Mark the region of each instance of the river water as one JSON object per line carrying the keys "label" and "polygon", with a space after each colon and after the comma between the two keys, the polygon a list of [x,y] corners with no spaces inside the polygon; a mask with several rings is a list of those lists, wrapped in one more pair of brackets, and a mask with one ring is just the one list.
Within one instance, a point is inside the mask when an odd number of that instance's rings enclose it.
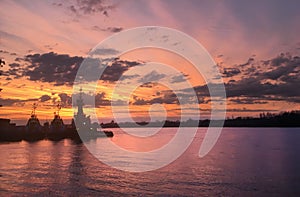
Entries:
{"label": "river water", "polygon": [[[136,173],[122,171],[111,167],[99,161],[88,151],[84,144],[66,140],[55,142],[51,141],[0,143],[0,196],[126,196],[145,196],[149,195],[166,196],[300,196],[300,128],[224,128],[216,146],[203,158],[199,158],[198,153],[200,145],[206,130],[203,128],[199,128],[192,144],[182,156],[170,164],[158,170]],[[120,129],[114,129],[115,136],[111,140],[116,144],[128,150],[141,151],[147,151],[160,146],[169,141],[176,132],[176,128],[163,128],[156,136],[145,142],[122,133]],[[97,139],[96,143],[101,143],[103,139]],[[121,162],[125,158],[119,158]]]}

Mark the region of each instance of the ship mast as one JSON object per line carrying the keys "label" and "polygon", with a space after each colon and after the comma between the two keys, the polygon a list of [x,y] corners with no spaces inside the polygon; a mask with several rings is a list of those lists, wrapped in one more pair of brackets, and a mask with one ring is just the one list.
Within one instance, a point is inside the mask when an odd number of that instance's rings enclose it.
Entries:
{"label": "ship mast", "polygon": [[79,99],[77,99],[77,105],[78,107],[77,116],[84,116],[83,109],[84,104],[83,101],[82,97],[83,91],[82,93],[82,88],[80,88]]}
{"label": "ship mast", "polygon": [[35,111],[37,107],[36,103],[34,103],[32,109],[31,116],[35,116]]}
{"label": "ship mast", "polygon": [[57,106],[57,112],[53,112],[55,113],[55,115],[59,116],[59,113],[61,109],[61,105],[59,104],[57,104],[56,108]]}

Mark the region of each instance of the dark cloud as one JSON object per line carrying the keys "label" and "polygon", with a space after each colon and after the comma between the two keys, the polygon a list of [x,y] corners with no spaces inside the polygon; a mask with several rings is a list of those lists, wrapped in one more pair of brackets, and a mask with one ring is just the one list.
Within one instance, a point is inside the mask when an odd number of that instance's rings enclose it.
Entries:
{"label": "dark cloud", "polygon": [[196,94],[191,94],[188,92],[177,92],[177,94],[170,90],[166,90],[164,91],[158,92],[157,91],[155,95],[151,95],[154,97],[150,99],[141,98],[137,96],[134,96],[133,98],[134,100],[135,101],[130,104],[137,105],[143,105],[162,104],[175,104],[179,105],[192,104],[198,103],[199,104],[204,103],[208,103],[209,100],[204,97],[200,97],[200,96],[196,98],[195,95]]}
{"label": "dark cloud", "polygon": [[101,13],[105,16],[108,17],[110,11],[116,8],[116,4],[112,4],[108,1],[102,0],[77,0],[75,3],[75,4],[69,6],[69,8],[73,13],[80,14],[86,14],[84,15],[90,14]]}
{"label": "dark cloud", "polygon": [[78,69],[84,58],[76,56],[73,57],[66,54],[59,54],[52,52],[49,53],[28,55],[23,59],[29,64],[24,70],[24,75],[29,77],[29,80],[36,81],[40,81],[45,82],[54,83],[54,85],[72,85],[76,75]]}
{"label": "dark cloud", "polygon": [[58,43],[57,43],[50,45],[51,44],[44,45],[45,48],[50,51],[54,49],[54,48],[58,46]]}
{"label": "dark cloud", "polygon": [[60,7],[64,4],[60,3],[54,3],[56,2],[52,3],[52,5]]}
{"label": "dark cloud", "polygon": [[171,80],[171,83],[178,83],[182,82],[187,81],[187,79],[188,75],[184,74],[181,75],[173,76]]}
{"label": "dark cloud", "polygon": [[151,100],[153,101],[151,101],[154,105],[154,103],[169,104],[179,104],[178,98],[177,98],[176,94],[172,91],[167,91],[166,93],[165,91],[162,97],[158,97]]}
{"label": "dark cloud", "polygon": [[103,16],[104,14],[107,18],[109,15],[108,13],[105,9],[105,11],[103,11]]}
{"label": "dark cloud", "polygon": [[155,95],[151,95],[154,97],[150,99],[141,98],[137,96],[134,96],[133,98],[134,100],[135,101],[130,104],[137,105],[143,105],[162,104],[175,104],[179,105],[199,103],[207,103],[207,99],[206,101],[203,96],[202,98],[199,97],[197,98],[196,99],[194,94],[191,94],[187,92],[177,92],[177,94],[176,94],[171,90],[163,90],[165,91],[158,92],[157,91]]}
{"label": "dark cloud", "polygon": [[100,79],[104,81],[111,82],[119,81],[117,80],[123,75],[121,74],[128,70],[128,68],[127,66],[123,66],[123,65],[119,63],[116,63],[112,64],[113,65],[107,67],[103,73]]}
{"label": "dark cloud", "polygon": [[17,89],[22,88],[26,86],[26,84],[22,84],[20,85],[19,85],[15,88],[19,88]]}
{"label": "dark cloud", "polygon": [[18,63],[13,63],[9,64],[9,67],[12,68],[16,68],[20,67],[20,64]]}
{"label": "dark cloud", "polygon": [[230,99],[230,101],[236,104],[265,104],[269,102],[265,101],[261,101],[261,98],[233,98],[235,99]]}
{"label": "dark cloud", "polygon": [[16,63],[17,62],[20,62],[24,60],[24,58],[19,57],[15,58]]}
{"label": "dark cloud", "polygon": [[[227,112],[274,112],[278,110],[266,109],[253,109],[243,108],[239,109],[238,108],[234,109],[226,109]],[[222,111],[220,110],[215,110],[218,111]]]}
{"label": "dark cloud", "polygon": [[134,100],[134,102],[130,104],[137,105],[149,105],[150,101],[144,100],[145,99],[135,97]]}
{"label": "dark cloud", "polygon": [[62,106],[63,107],[71,107],[72,105],[72,97],[68,95],[65,93],[61,93],[57,95],[60,97],[60,103]]}
{"label": "dark cloud", "polygon": [[108,27],[107,30],[113,33],[116,33],[121,31],[124,29],[121,27]]}
{"label": "dark cloud", "polygon": [[[267,72],[263,70],[248,74],[249,68],[242,71],[240,70],[242,78],[238,80],[231,79],[229,82],[225,83],[226,94],[227,98],[230,98],[230,101],[239,104],[264,104],[270,101],[284,101],[288,102],[299,103],[300,99],[300,91],[299,87],[300,81],[300,58],[297,56],[284,55],[282,53],[281,55],[269,60],[261,61],[261,65],[250,65],[252,66],[268,68]],[[193,87],[195,91],[199,97],[209,97],[210,95],[208,89],[206,85]],[[213,88],[215,90],[218,92],[218,84],[210,84]],[[190,89],[186,89],[185,92],[193,91]],[[234,72],[238,74],[238,71]],[[228,75],[232,75],[231,73]]]}
{"label": "dark cloud", "polygon": [[101,80],[109,82],[114,82],[118,81],[124,72],[128,70],[132,67],[143,64],[141,62],[133,61],[129,61],[116,59],[111,65],[111,66],[106,67],[106,68],[103,73],[100,79]]}
{"label": "dark cloud", "polygon": [[6,79],[8,80],[12,79],[12,77],[15,79],[17,79],[23,76],[23,69],[22,69],[20,64],[18,63],[13,63],[9,64],[9,69],[7,71],[3,72],[3,75],[7,76],[11,76]]}
{"label": "dark cloud", "polygon": [[274,58],[266,62],[270,64],[273,66],[281,66],[281,65],[286,63],[289,62],[291,57],[286,56],[284,53],[281,53],[280,55],[275,58]]}
{"label": "dark cloud", "polygon": [[157,85],[159,84],[155,82],[146,82],[148,83],[143,83],[140,87],[148,88],[152,88]]}
{"label": "dark cloud", "polygon": [[298,96],[285,97],[281,96],[270,96],[266,95],[268,96],[263,96],[259,98],[259,99],[267,101],[281,101],[295,103],[300,103],[300,97]]}
{"label": "dark cloud", "polygon": [[163,96],[156,97],[148,100],[143,99],[136,96],[134,96],[134,102],[133,102],[130,104],[137,105],[144,105],[161,104],[179,104],[179,102],[177,98],[176,94],[172,93],[174,92],[171,92],[163,94]]}
{"label": "dark cloud", "polygon": [[25,102],[36,102],[40,100],[37,98],[26,99],[22,100],[23,99],[18,99],[2,98],[0,96],[0,101],[1,105],[5,106],[9,106],[20,105],[20,106],[24,105]]}
{"label": "dark cloud", "polygon": [[106,98],[106,94],[103,92],[99,93],[97,93],[94,98],[95,100],[95,105],[96,107],[111,106],[113,104],[115,106],[121,106],[128,105],[127,102],[123,101],[119,99],[115,101],[112,102],[111,100]]}
{"label": "dark cloud", "polygon": [[240,66],[238,67],[245,67],[251,65],[253,62],[254,64],[254,58],[252,57],[250,57],[247,61],[246,63],[238,65]]}
{"label": "dark cloud", "polygon": [[5,50],[0,50],[0,53],[7,54],[10,52]]}
{"label": "dark cloud", "polygon": [[20,102],[23,100],[15,99],[11,99],[7,98],[5,99],[0,97],[0,101],[1,105],[6,106],[11,106],[16,103]]}
{"label": "dark cloud", "polygon": [[[86,107],[90,107],[94,101],[95,107],[99,108],[100,107],[111,106],[112,101],[106,98],[106,94],[105,92],[101,92],[94,95],[83,93],[82,94],[83,102],[84,102]],[[59,95],[61,99],[62,104],[65,104],[65,106],[69,106],[69,108],[72,104],[72,97],[64,93]],[[125,105],[126,103],[126,102],[119,100],[118,100],[114,102],[114,105]],[[75,94],[73,97],[76,98],[73,102],[73,103],[76,107],[77,103],[76,105],[77,98],[79,98],[79,94]]]}
{"label": "dark cloud", "polygon": [[[226,84],[225,85],[227,96],[228,97],[237,97],[241,96],[252,97],[262,97],[268,95],[284,97],[293,97],[297,96],[298,98],[300,95],[300,91],[298,87],[297,89],[299,82],[298,84],[292,83],[272,84],[267,82],[265,83],[254,78],[248,78],[240,80],[234,83]],[[298,80],[300,83],[299,79]]]}
{"label": "dark cloud", "polygon": [[95,95],[95,106],[98,107],[105,106],[109,106],[111,105],[111,101],[105,98],[105,93],[103,92],[101,93],[99,93]]}
{"label": "dark cloud", "polygon": [[124,29],[121,27],[112,27],[102,28],[96,25],[92,27],[92,30],[98,31],[109,32],[116,33],[121,31]]}
{"label": "dark cloud", "polygon": [[124,80],[122,81],[126,80],[130,79],[128,80],[140,77],[140,75],[136,74],[132,75],[123,75],[121,79],[119,80]]}
{"label": "dark cloud", "polygon": [[39,100],[42,102],[45,102],[51,99],[52,98],[48,95],[42,95]]}
{"label": "dark cloud", "polygon": [[139,79],[139,82],[145,83],[150,82],[156,82],[165,77],[167,76],[165,74],[161,74],[154,70],[150,73],[146,74],[143,78]]}
{"label": "dark cloud", "polygon": [[[226,94],[231,103],[240,104],[264,104],[271,101],[283,101],[295,103],[300,103],[300,91],[299,87],[300,81],[300,58],[297,56],[292,56],[288,54],[281,54],[271,59],[254,62],[254,58],[249,58],[246,63],[238,65],[238,68],[232,67],[223,70],[223,76],[229,78],[229,82],[225,83]],[[73,56],[51,52],[43,54],[32,54],[19,59],[14,63],[9,64],[9,69],[3,73],[7,80],[14,78],[26,77],[30,80],[52,83],[55,85],[72,85],[80,64],[83,61],[83,57]],[[135,66],[142,65],[142,62],[121,60],[116,58],[108,65],[100,79],[101,80],[111,83],[118,81],[124,72]],[[175,94],[163,91],[156,95],[151,99],[135,98],[133,104],[140,105],[148,105],[156,103],[173,104],[178,104],[178,100]],[[143,82],[143,86],[152,88],[155,83],[166,76],[153,70],[139,81]],[[206,85],[194,87],[193,91],[197,93],[199,103],[206,102],[210,95]],[[95,96],[96,106],[107,106],[111,104],[103,93],[100,93]],[[60,94],[59,96],[63,105],[67,106],[71,106],[72,101],[70,96],[66,94]],[[184,89],[182,95],[177,95],[180,98],[186,98],[185,103],[189,103],[191,89]],[[174,83],[184,80],[184,77],[178,75],[172,78]],[[24,101],[16,101],[12,99],[8,99],[2,103],[10,104],[17,102],[26,102]],[[219,91],[221,86],[217,84],[210,84],[214,90]],[[124,76],[124,80],[138,77],[137,74],[132,76]],[[113,50],[108,49],[102,53],[113,53]],[[152,83],[144,83],[148,81],[152,81]],[[120,100],[120,104],[125,102]],[[41,98],[36,100],[42,100]]]}
{"label": "dark cloud", "polygon": [[[275,57],[267,60],[256,62],[255,63],[253,58],[249,58],[245,64],[241,64],[236,68],[224,69],[224,77],[233,78],[223,85],[225,85],[226,93],[228,98],[232,98],[231,101],[235,103],[244,104],[263,104],[269,101],[283,101],[299,103],[300,97],[300,91],[298,87],[300,83],[300,58],[297,56],[293,56],[289,54],[283,54],[283,53]],[[198,94],[202,96],[209,96],[206,86],[199,86],[194,88]],[[242,77],[238,79],[234,78],[237,74]]]}
{"label": "dark cloud", "polygon": [[73,5],[69,6],[69,7],[71,11],[72,12],[76,14],[77,12],[77,10],[74,5]]}
{"label": "dark cloud", "polygon": [[147,99],[141,98],[135,95],[133,98],[134,101],[129,104],[138,105],[144,105],[161,104],[177,104],[179,103],[177,98],[175,94],[171,91],[167,90],[169,91],[164,91],[157,93],[155,97],[150,99]]}
{"label": "dark cloud", "polygon": [[96,49],[91,52],[90,51],[90,55],[98,55],[96,54],[101,55],[115,55],[120,53],[118,50],[110,48],[98,48]]}
{"label": "dark cloud", "polygon": [[241,71],[237,68],[224,68],[223,71],[222,76],[226,78],[231,77],[232,77],[241,73]]}
{"label": "dark cloud", "polygon": [[289,55],[285,55],[281,54],[281,55],[275,58],[268,61],[269,65],[273,67],[274,69],[270,71],[264,73],[263,76],[265,78],[275,80],[288,80],[288,78],[293,77],[293,74],[295,74],[299,76],[300,68],[300,58],[297,56],[293,57]]}
{"label": "dark cloud", "polygon": [[[56,86],[65,85],[72,86],[79,68],[84,59],[83,57],[77,56],[71,56],[67,54],[59,54],[52,52],[42,54],[33,54],[27,55],[23,58],[17,58],[20,61],[9,64],[9,69],[3,73],[3,75],[12,78],[28,77],[29,80],[34,81],[38,81],[52,83]],[[108,65],[104,71],[100,79],[107,82],[113,82],[117,81],[121,77],[123,73],[129,69],[134,66],[141,65],[142,62],[122,60],[118,58],[111,59],[106,59]],[[95,69],[95,65],[103,66],[101,65],[98,59],[86,58],[85,65],[85,70]],[[108,49],[106,50],[100,52],[107,53],[113,53],[113,50]],[[88,71],[91,72],[96,72],[94,71]]]}

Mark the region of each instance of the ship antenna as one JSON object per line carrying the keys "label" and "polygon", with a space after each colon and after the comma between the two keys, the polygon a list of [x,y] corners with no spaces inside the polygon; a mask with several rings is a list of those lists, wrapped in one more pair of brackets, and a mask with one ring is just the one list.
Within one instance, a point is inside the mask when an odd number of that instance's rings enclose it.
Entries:
{"label": "ship antenna", "polygon": [[83,107],[84,103],[83,104],[82,94],[83,96],[82,88],[80,88],[79,99],[77,99],[77,104],[78,108],[77,115],[81,115],[80,116],[84,115],[83,111]]}
{"label": "ship antenna", "polygon": [[59,112],[61,108],[61,105],[59,104],[57,104],[57,114],[59,117]]}
{"label": "ship antenna", "polygon": [[36,116],[35,115],[35,111],[37,107],[36,103],[33,104],[33,108],[31,114],[32,115]]}
{"label": "ship antenna", "polygon": [[80,100],[82,100],[82,96],[83,92],[82,93],[82,88],[80,88],[80,95],[79,93],[80,98],[79,96]]}

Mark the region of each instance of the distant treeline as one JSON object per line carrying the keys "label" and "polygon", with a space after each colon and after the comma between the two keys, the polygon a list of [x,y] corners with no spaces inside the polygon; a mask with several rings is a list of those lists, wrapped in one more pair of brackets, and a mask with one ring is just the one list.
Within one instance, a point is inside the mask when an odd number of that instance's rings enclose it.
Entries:
{"label": "distant treeline", "polygon": [[113,121],[109,123],[102,123],[101,126],[103,128],[111,128],[128,127],[126,128],[142,126],[153,127],[161,127],[163,124],[163,127],[180,127],[178,126],[187,127],[194,127],[198,125],[198,127],[208,127],[212,121],[217,124],[224,121],[224,127],[300,127],[300,111],[291,111],[289,112],[282,112],[277,114],[271,113],[262,113],[257,117],[245,117],[229,118],[225,120],[208,120],[210,119],[202,120],[194,120],[190,119],[184,122],[167,120],[164,122],[157,121],[155,122],[137,122],[135,123],[131,122],[117,123]]}

